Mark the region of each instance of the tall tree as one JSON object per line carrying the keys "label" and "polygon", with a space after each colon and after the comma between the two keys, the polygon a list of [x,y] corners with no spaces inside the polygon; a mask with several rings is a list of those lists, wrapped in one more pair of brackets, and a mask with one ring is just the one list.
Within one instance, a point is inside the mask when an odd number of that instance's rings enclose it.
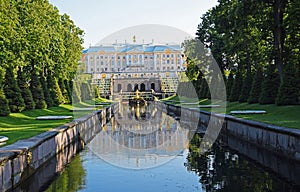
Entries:
{"label": "tall tree", "polygon": [[298,104],[298,89],[297,74],[293,65],[294,64],[289,63],[285,68],[284,73],[283,80],[280,85],[279,91],[276,100],[276,104],[279,105],[291,105]]}
{"label": "tall tree", "polygon": [[261,67],[258,67],[258,68],[255,74],[252,85],[250,93],[248,100],[248,102],[249,104],[258,103],[259,101],[260,96],[262,87],[261,89],[263,78],[263,72]]}
{"label": "tall tree", "polygon": [[41,83],[39,78],[35,71],[33,71],[32,74],[30,84],[30,89],[32,93],[33,98],[36,105],[35,108],[38,109],[43,109],[47,108],[47,105],[44,98],[44,94],[43,92]]}
{"label": "tall tree", "polygon": [[4,87],[4,91],[7,101],[8,99],[9,107],[11,112],[20,112],[24,110],[25,108],[25,104],[21,94],[21,91],[15,78],[15,76],[12,68],[10,67],[6,69]]}
{"label": "tall tree", "polygon": [[17,73],[18,74],[17,78],[18,80],[18,84],[20,88],[22,96],[24,100],[25,106],[25,110],[31,110],[35,108],[35,102],[33,100],[32,94],[29,88],[29,82],[27,82],[27,81],[22,70],[20,68]]}
{"label": "tall tree", "polygon": [[278,74],[278,70],[276,70],[276,66],[274,64],[270,64],[267,69],[262,85],[261,96],[260,94],[259,103],[262,104],[274,104],[277,94],[278,88],[280,84],[280,79]]}
{"label": "tall tree", "polygon": [[1,67],[0,68],[0,116],[8,116],[10,114],[10,110],[8,104],[8,102],[5,96],[3,89],[3,79]]}

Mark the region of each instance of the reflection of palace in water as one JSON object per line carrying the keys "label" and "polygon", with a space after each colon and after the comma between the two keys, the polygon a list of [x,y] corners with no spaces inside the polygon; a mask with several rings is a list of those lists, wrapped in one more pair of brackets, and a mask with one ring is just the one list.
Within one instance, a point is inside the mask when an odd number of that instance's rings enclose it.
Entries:
{"label": "reflection of palace in water", "polygon": [[112,119],[110,123],[103,127],[103,129],[89,144],[89,148],[95,153],[101,157],[106,158],[110,158],[109,162],[116,160],[115,158],[128,159],[134,159],[135,162],[137,158],[151,161],[155,156],[155,162],[160,162],[159,158],[172,157],[181,154],[188,146],[188,136],[189,130],[181,128],[179,122],[174,119],[163,112],[157,109],[152,105],[142,108],[133,108],[126,105],[120,107],[119,113]]}

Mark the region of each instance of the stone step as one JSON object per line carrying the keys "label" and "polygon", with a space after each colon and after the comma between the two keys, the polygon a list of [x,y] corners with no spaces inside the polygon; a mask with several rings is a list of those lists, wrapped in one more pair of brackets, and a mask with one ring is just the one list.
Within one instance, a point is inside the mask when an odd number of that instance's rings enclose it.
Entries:
{"label": "stone step", "polygon": [[238,110],[234,111],[230,111],[230,114],[264,114],[267,112],[264,110]]}
{"label": "stone step", "polygon": [[59,120],[66,119],[70,119],[73,117],[71,116],[40,116],[36,117],[36,120]]}

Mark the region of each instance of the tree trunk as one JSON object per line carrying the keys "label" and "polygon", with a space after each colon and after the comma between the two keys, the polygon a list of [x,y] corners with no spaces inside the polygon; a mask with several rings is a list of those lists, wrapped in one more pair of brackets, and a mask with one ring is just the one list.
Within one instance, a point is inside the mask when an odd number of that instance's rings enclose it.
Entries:
{"label": "tree trunk", "polygon": [[285,36],[285,32],[283,24],[283,17],[286,5],[287,5],[287,0],[274,0],[273,8],[274,10],[274,32],[273,30],[274,37],[274,41],[275,55],[274,60],[275,58],[275,64],[279,72],[280,78],[282,82],[283,76],[283,60],[284,46]]}

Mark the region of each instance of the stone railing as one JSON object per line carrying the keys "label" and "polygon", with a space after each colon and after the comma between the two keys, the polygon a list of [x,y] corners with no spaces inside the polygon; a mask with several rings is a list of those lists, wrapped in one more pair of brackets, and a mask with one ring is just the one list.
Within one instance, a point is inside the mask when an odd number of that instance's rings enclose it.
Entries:
{"label": "stone railing", "polygon": [[228,134],[235,136],[248,142],[271,151],[275,153],[295,160],[300,161],[300,129],[287,128],[268,124],[239,118],[229,115],[225,115],[215,114],[197,109],[191,109],[184,107],[161,103],[162,102],[157,102],[156,106],[157,105],[168,113],[172,113],[181,118],[181,121],[185,122],[186,125],[190,127],[197,127],[197,131],[203,133],[207,132],[206,128],[209,122],[213,125],[217,126],[221,126],[223,131]]}
{"label": "stone railing", "polygon": [[[118,104],[114,104],[104,109],[97,111],[66,124],[28,139],[20,140],[13,144],[0,148],[0,191],[6,191],[14,188],[24,181],[34,173],[48,161],[56,157],[61,159],[55,159],[55,168],[57,172],[61,170],[64,164],[68,163],[72,157],[84,148],[84,145],[92,139],[94,135],[101,131],[103,125],[105,125],[112,116],[118,107]],[[58,156],[59,153],[67,154]]]}

